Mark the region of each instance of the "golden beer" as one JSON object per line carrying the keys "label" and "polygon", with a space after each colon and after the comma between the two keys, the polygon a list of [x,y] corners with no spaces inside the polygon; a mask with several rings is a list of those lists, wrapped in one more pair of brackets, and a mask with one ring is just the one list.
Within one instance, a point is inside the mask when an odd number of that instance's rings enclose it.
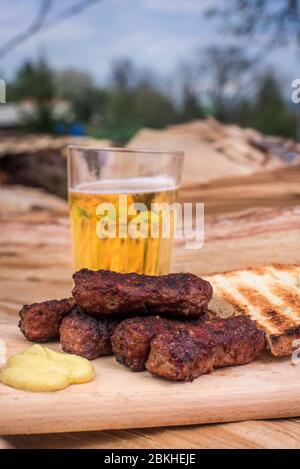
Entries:
{"label": "golden beer", "polygon": [[[107,269],[124,273],[131,272],[158,275],[168,273],[170,265],[174,230],[174,212],[170,212],[171,222],[170,237],[163,236],[161,219],[164,215],[163,210],[158,214],[152,211],[153,203],[170,205],[175,202],[177,191],[173,181],[163,177],[155,178],[140,177],[135,179],[102,180],[97,182],[83,183],[69,190],[69,197],[74,268],[78,270],[82,268],[88,268],[93,270],[102,269]],[[142,235],[135,238],[120,236],[122,225],[135,222],[137,215],[140,222],[141,217],[159,225],[157,237],[151,237],[150,229],[147,236]],[[115,209],[116,217],[113,221],[116,235],[112,237],[101,238],[100,228],[104,215],[107,220],[107,214],[100,211],[102,204],[111,204]],[[145,208],[143,212],[132,212],[121,213],[125,208],[120,206],[120,196],[125,197],[129,208],[133,204],[144,204]]]}

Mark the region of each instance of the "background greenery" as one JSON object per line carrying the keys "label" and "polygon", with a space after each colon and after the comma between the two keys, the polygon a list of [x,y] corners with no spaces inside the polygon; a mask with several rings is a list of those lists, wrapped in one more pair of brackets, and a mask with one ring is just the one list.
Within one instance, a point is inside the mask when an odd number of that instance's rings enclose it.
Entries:
{"label": "background greenery", "polygon": [[[105,86],[99,86],[86,71],[78,69],[54,70],[44,57],[24,61],[8,85],[8,102],[29,99],[36,104],[36,112],[30,117],[24,115],[23,130],[28,131],[57,133],[80,132],[99,137],[107,137],[118,143],[124,143],[139,129],[145,126],[156,128],[212,115],[222,122],[254,127],[265,133],[300,139],[300,107],[292,104],[290,99],[291,89],[281,83],[280,70],[274,71],[268,64],[268,52],[289,43],[294,43],[296,50],[300,51],[300,0],[283,0],[276,2],[272,0],[232,0],[228,2],[212,1],[213,8],[207,8],[205,21],[218,23],[220,37],[224,38],[223,45],[213,45],[197,50],[191,57],[184,58],[167,78],[155,76],[150,64],[148,70],[141,70],[125,57],[111,64],[111,72]],[[80,3],[80,8],[68,7],[52,18],[47,19],[54,2],[48,0],[42,0],[37,16],[29,27],[10,39],[0,47],[0,59],[11,53],[18,46],[45,28],[54,27],[62,21],[80,13],[93,4],[102,2],[98,0],[85,0]],[[55,116],[53,102],[68,101],[70,108],[63,118]],[[286,58],[282,56],[282,69]]]}
{"label": "background greenery", "polygon": [[[83,131],[89,135],[109,138],[118,143],[124,143],[141,127],[161,128],[169,124],[179,123],[211,115],[223,122],[236,122],[241,125],[254,127],[265,133],[291,137],[296,137],[296,117],[293,109],[282,94],[280,82],[272,70],[266,70],[255,77],[251,75],[251,62],[246,60],[239,49],[230,48],[222,50],[210,49],[202,56],[203,62],[199,63],[195,61],[181,65],[174,73],[173,79],[165,83],[157,79],[148,71],[139,70],[127,59],[113,63],[109,83],[106,87],[98,87],[86,72],[78,70],[64,70],[57,72],[50,67],[45,58],[34,61],[27,61],[22,64],[14,78],[8,85],[8,101],[18,101],[29,98],[37,103],[37,111],[33,117],[24,120],[24,131],[47,132],[56,132],[60,120],[54,117],[52,104],[56,98],[67,100],[71,105],[70,111],[64,118],[65,124],[80,123]],[[232,75],[238,75],[239,83],[235,79],[235,86],[231,89]]]}

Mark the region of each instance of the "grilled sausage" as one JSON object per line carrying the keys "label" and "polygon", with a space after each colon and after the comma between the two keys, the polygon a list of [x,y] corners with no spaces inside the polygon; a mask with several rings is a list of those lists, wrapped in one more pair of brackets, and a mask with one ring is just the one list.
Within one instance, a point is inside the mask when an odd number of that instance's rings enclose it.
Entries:
{"label": "grilled sausage", "polygon": [[[131,368],[132,371],[143,371],[145,368],[145,363],[148,357],[150,349],[150,344],[153,338],[159,334],[175,329],[185,328],[186,322],[182,322],[174,320],[170,320],[157,316],[148,316],[146,317],[140,317],[130,318],[123,321],[116,327],[111,339],[113,354],[118,362]],[[193,320],[193,322],[197,322],[199,320]]]}
{"label": "grilled sausage", "polygon": [[93,271],[82,269],[73,275],[75,285],[72,293],[76,304],[93,315],[121,315],[125,317],[136,315],[164,315],[170,317],[199,317],[206,312],[208,303],[212,296],[212,288],[209,282],[189,273],[182,273],[159,276],[149,276],[132,273],[128,274],[123,274],[105,270]]}
{"label": "grilled sausage", "polygon": [[118,323],[118,321],[109,319],[108,318],[100,319],[89,316],[78,308],[75,308],[70,314],[63,319],[60,328],[60,342],[63,350],[69,353],[76,354],[91,360],[104,355],[109,355],[112,353],[111,342],[110,338],[114,330]]}
{"label": "grilled sausage", "polygon": [[70,313],[74,306],[74,302],[72,298],[67,299],[46,301],[29,305],[24,305],[19,314],[20,316],[19,326],[23,334],[28,340],[38,342],[45,342],[51,339],[58,338],[60,325],[64,317]]}
{"label": "grilled sausage", "polygon": [[179,329],[157,335],[151,343],[149,355],[145,366],[147,370],[153,374],[173,380],[191,381],[201,375],[212,371],[216,368],[227,366],[240,365],[251,362],[262,353],[266,344],[264,332],[256,327],[255,323],[246,316],[240,316],[231,318],[209,320],[198,326],[187,326],[183,329]]}

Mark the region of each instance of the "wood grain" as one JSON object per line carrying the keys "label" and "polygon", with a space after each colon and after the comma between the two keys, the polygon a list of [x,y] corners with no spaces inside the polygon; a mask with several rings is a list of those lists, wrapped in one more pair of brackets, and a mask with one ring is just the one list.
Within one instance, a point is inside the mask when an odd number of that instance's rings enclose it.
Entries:
{"label": "wood grain", "polygon": [[[268,418],[288,417],[300,415],[300,382],[298,378],[299,369],[291,364],[291,358],[275,359],[266,353],[262,358],[246,366],[222,369],[201,377],[192,383],[175,383],[153,377],[147,372],[135,374],[115,361],[113,357],[103,357],[92,361],[96,371],[96,377],[94,381],[85,385],[73,386],[55,393],[30,393],[14,389],[0,384],[0,399],[5,405],[1,408],[0,435],[76,431],[82,431],[180,425]],[[6,342],[7,357],[26,348],[29,344],[21,335],[16,326],[15,317],[6,318],[1,317],[1,338]],[[59,344],[47,344],[53,349],[59,350]],[[57,419],[57,408],[63,415],[62,419]]]}
{"label": "wood grain", "polygon": [[249,421],[233,423],[220,424],[198,425],[187,427],[182,426],[178,427],[164,428],[121,430],[94,432],[84,432],[57,434],[29,435],[13,436],[6,437],[5,441],[17,448],[66,449],[104,449],[108,448],[123,449],[207,449],[211,448],[218,449],[278,449],[282,448],[299,449],[300,445],[300,419],[283,419],[274,421]]}
{"label": "wood grain", "polygon": [[[9,325],[11,341],[8,350],[22,349],[26,344],[15,326],[17,318],[16,313],[22,303],[46,298],[63,297],[71,288],[71,275],[67,213],[67,209],[56,205],[59,199],[54,198],[50,201],[45,198],[38,208],[28,205],[28,209],[16,206],[12,203],[9,210],[2,210],[0,237],[0,332],[4,323]],[[239,448],[275,448],[284,447],[295,448],[300,446],[300,421],[293,419],[276,421],[252,421],[222,424],[197,425],[189,427],[102,431],[24,436],[13,436],[5,438],[6,442],[18,448],[28,447],[37,448],[66,448],[70,447],[83,448],[224,448],[228,447]],[[274,208],[274,222],[277,227],[277,239],[274,235],[274,227],[267,227],[261,234],[256,233],[261,229],[262,221],[260,209],[254,209],[248,226],[252,227],[241,242],[243,232],[238,228],[246,221],[242,218],[238,221],[239,216],[223,213],[217,221],[212,218],[211,234],[206,244],[206,252],[201,249],[195,259],[195,252],[186,258],[187,251],[180,244],[175,247],[173,270],[186,270],[191,267],[200,273],[207,273],[230,264],[238,263],[242,266],[250,262],[257,246],[259,255],[254,259],[257,263],[274,256],[286,255],[291,262],[299,260],[299,230],[297,213],[288,219],[294,219],[292,225],[287,226],[284,213]],[[115,364],[121,374],[130,380],[141,380],[141,386],[145,386],[145,382],[157,380],[144,374],[138,375],[132,374]],[[190,386],[199,386],[196,398],[188,391],[188,399],[194,405],[201,403],[202,390],[197,381]],[[286,406],[286,394],[282,394],[280,398],[281,416],[291,415]],[[225,379],[223,373],[235,373],[237,369],[219,371],[220,375],[212,375],[204,379]],[[291,376],[299,369],[280,362],[280,366]],[[101,367],[106,379],[111,358],[102,360]],[[77,398],[78,405],[75,410],[75,416],[84,414],[81,400]],[[222,232],[222,223],[226,220],[228,232],[220,240],[218,233]],[[263,371],[259,385],[260,393],[266,379]],[[39,191],[33,190],[30,197],[38,201]],[[282,377],[277,376],[275,390],[282,385]],[[288,392],[294,392],[298,375],[294,376],[292,387]],[[296,407],[300,404],[297,396],[292,410],[300,414]],[[159,381],[159,389],[173,384]],[[76,396],[82,387],[74,387],[71,392]],[[180,414],[180,418],[189,417],[184,408]],[[239,379],[237,375],[229,377],[234,383]],[[231,243],[230,238],[236,232],[240,233]],[[240,367],[238,373],[245,373],[246,367]],[[270,392],[271,402],[278,401]],[[252,248],[245,253],[245,247],[252,244]],[[123,390],[123,378],[118,386]],[[89,420],[84,430],[91,428]],[[178,415],[171,415],[169,423]],[[269,379],[266,384],[267,388],[271,386]],[[214,384],[212,392],[218,392]],[[41,412],[37,420],[43,420]],[[188,423],[194,423],[194,415]],[[259,366],[268,366],[263,361]],[[268,415],[269,407],[263,411]],[[110,391],[105,385],[107,396]],[[96,408],[97,417],[101,411]],[[59,230],[59,237],[54,234]],[[258,406],[263,406],[259,399]],[[222,397],[219,388],[218,395]],[[255,414],[249,416],[254,419]],[[106,372],[105,361],[108,367]]]}
{"label": "wood grain", "polygon": [[203,202],[205,205],[205,210],[207,214],[213,214],[234,212],[249,209],[256,207],[268,207],[272,208],[289,207],[300,204],[300,165],[290,166],[284,167],[279,170],[264,172],[243,176],[228,177],[211,182],[208,184],[198,182],[193,184],[186,182],[180,190],[179,195],[180,202]]}
{"label": "wood grain", "polygon": [[185,152],[185,159],[183,173],[183,184],[190,183],[209,182],[235,176],[249,175],[267,171],[300,161],[300,148],[298,144],[292,141],[281,139],[277,137],[267,137],[252,129],[243,129],[235,125],[229,125],[223,124],[211,118],[172,126],[163,129],[142,129],[136,133],[127,146],[133,148],[181,150]]}

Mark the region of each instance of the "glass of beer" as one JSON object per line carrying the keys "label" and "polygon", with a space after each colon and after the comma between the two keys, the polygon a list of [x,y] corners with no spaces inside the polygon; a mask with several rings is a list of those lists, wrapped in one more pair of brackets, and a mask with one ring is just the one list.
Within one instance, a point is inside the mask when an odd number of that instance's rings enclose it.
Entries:
{"label": "glass of beer", "polygon": [[134,150],[123,148],[96,148],[72,146],[69,148],[68,167],[69,202],[71,226],[73,264],[74,269],[88,268],[93,270],[107,269],[123,273],[133,272],[152,275],[161,275],[169,272],[174,232],[176,199],[181,176],[183,161],[183,153],[151,150]]}

